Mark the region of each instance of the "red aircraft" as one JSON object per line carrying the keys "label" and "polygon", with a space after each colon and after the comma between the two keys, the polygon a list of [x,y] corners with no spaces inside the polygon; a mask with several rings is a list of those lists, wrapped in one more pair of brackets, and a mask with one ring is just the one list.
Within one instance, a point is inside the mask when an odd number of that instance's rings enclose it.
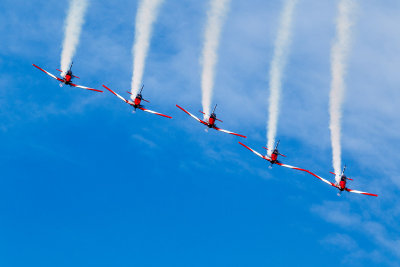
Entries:
{"label": "red aircraft", "polygon": [[[229,131],[222,129],[216,126],[215,121],[217,120],[221,122],[222,122],[221,120],[217,119],[215,112],[217,106],[216,104],[213,111],[211,114],[208,119],[208,122],[206,122],[198,118],[184,109],[178,105],[176,105],[177,107],[199,122],[205,125],[209,128],[212,128],[216,130],[241,137],[246,138],[246,136],[242,135]],[[207,115],[203,112],[201,111],[199,112],[205,115]]]}
{"label": "red aircraft", "polygon": [[[319,177],[317,177],[326,183],[331,185],[339,190],[338,195],[339,196],[342,194],[340,193],[344,191],[361,194],[372,196],[378,197],[377,196],[379,195],[363,192],[359,191],[350,189],[346,187],[347,181],[348,180],[353,180],[345,175],[344,173],[346,168],[346,165],[345,165],[342,172],[340,176],[340,181],[335,183],[332,183],[326,180]],[[331,175],[332,174],[336,176],[338,175],[330,171]]]}
{"label": "red aircraft", "polygon": [[[143,85],[140,91],[136,96],[133,102],[124,98],[118,94],[113,91],[109,88],[104,85],[102,86],[105,88],[122,100],[130,105],[135,109],[133,110],[139,109],[144,111],[147,112],[161,116],[169,118],[173,118],[171,117],[151,110],[145,109],[143,105],[141,105],[141,101],[150,102],[144,99],[143,98],[141,93],[142,91],[144,86]],[[127,93],[131,94],[130,92]]]}
{"label": "red aircraft", "polygon": [[[283,163],[277,160],[278,155],[280,155],[286,157],[285,155],[279,153],[278,149],[277,148],[279,144],[279,141],[278,141],[271,155],[271,157],[268,157],[268,155],[265,155],[265,156],[249,147],[246,145],[240,142],[238,143],[240,144],[258,156],[266,160],[272,164],[268,167],[272,167],[273,164],[276,164],[283,167],[299,170],[303,171],[307,171],[306,170],[289,165]],[[262,147],[264,148],[268,150],[268,148]]]}
{"label": "red aircraft", "polygon": [[[344,176],[344,169],[341,176],[341,180],[338,184],[332,183],[308,170],[281,163],[281,162],[277,161],[276,160],[274,164],[276,164],[280,166],[288,168],[305,172],[310,174],[324,182],[334,187],[339,188],[340,192],[344,191],[366,195],[373,196],[378,196],[375,194],[373,194],[356,190],[351,190],[353,189],[346,188],[346,179],[351,180],[351,179]],[[272,163],[272,159],[267,156],[264,156],[247,146],[240,142],[238,143],[245,147],[258,156]]]}
{"label": "red aircraft", "polygon": [[[271,154],[271,159],[270,157],[271,161],[270,159],[271,164],[270,167],[272,167],[272,165],[280,161],[277,160],[278,156],[279,155],[280,155],[284,157],[287,157],[284,155],[279,153],[278,148],[278,147],[280,140],[278,140],[274,149],[272,153]],[[263,147],[264,149],[269,150],[268,148],[264,147]]]}
{"label": "red aircraft", "polygon": [[[76,78],[81,79],[78,77],[73,75],[72,72],[72,64],[74,63],[71,63],[71,65],[69,69],[65,75],[64,76],[64,77],[59,78],[45,70],[34,64],[31,64],[35,67],[47,74],[51,77],[61,82],[60,85],[61,88],[64,84],[88,90],[99,92],[103,92],[103,91],[87,87],[79,85],[72,83],[72,78]],[[57,69],[58,71],[62,72],[61,70]]]}

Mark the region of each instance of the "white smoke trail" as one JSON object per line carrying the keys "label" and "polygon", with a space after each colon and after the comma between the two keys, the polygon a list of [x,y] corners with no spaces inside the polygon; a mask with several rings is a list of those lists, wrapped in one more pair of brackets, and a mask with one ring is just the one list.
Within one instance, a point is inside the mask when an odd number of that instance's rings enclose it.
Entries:
{"label": "white smoke trail", "polygon": [[334,170],[337,175],[336,179],[339,183],[339,175],[341,172],[341,119],[342,113],[341,113],[345,87],[346,62],[349,51],[351,32],[351,27],[352,23],[351,18],[352,11],[354,4],[352,0],[340,0],[338,7],[338,15],[336,23],[336,33],[337,35],[331,49],[331,76],[332,74],[330,97],[330,127],[332,151],[332,161]]}
{"label": "white smoke trail", "polygon": [[291,35],[291,28],[294,10],[298,0],[286,0],[281,16],[280,24],[274,50],[273,58],[271,64],[269,86],[270,90],[269,105],[269,113],[267,133],[267,145],[270,154],[273,150],[276,136],[278,119],[279,109],[280,94],[282,83],[282,73],[286,64],[289,45],[290,45]]}
{"label": "white smoke trail", "polygon": [[226,16],[229,6],[230,0],[210,0],[210,8],[207,13],[207,20],[205,30],[204,40],[201,64],[202,62],[202,76],[201,80],[202,94],[202,102],[203,110],[205,114],[210,115],[211,111],[211,105],[212,93],[214,84],[215,68],[218,58],[217,52],[219,46],[219,42],[222,26]]}
{"label": "white smoke trail", "polygon": [[84,15],[88,5],[88,0],[71,0],[69,9],[67,17],[65,23],[65,34],[63,42],[61,57],[61,63],[62,76],[68,71],[77,47],[83,23],[84,23]]}
{"label": "white smoke trail", "polygon": [[137,12],[135,26],[135,37],[134,44],[132,50],[134,59],[133,62],[133,74],[132,78],[131,87],[132,98],[135,98],[140,88],[142,81],[146,59],[150,42],[150,39],[152,31],[152,26],[155,21],[157,17],[159,8],[163,0],[141,0]]}

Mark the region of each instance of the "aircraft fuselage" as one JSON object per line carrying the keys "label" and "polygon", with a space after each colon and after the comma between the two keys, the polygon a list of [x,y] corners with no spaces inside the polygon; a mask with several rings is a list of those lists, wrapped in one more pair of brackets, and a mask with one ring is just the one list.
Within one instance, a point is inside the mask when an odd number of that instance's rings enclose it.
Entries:
{"label": "aircraft fuselage", "polygon": [[215,125],[216,117],[215,113],[212,113],[210,117],[209,116],[208,125],[209,128],[213,128]]}

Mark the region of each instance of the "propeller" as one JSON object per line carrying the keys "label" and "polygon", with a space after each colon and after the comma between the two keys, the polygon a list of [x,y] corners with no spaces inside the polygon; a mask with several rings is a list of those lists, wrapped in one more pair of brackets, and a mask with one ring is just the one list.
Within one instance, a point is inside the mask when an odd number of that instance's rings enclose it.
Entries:
{"label": "propeller", "polygon": [[342,174],[340,175],[344,175],[344,173],[346,169],[346,165],[344,165],[344,167],[342,171]]}
{"label": "propeller", "polygon": [[[202,111],[200,110],[198,111],[204,115],[207,115]],[[214,118],[218,121],[223,122],[223,121],[217,118]],[[215,112],[215,108],[216,108],[215,106],[213,113]]]}
{"label": "propeller", "polygon": [[[140,100],[142,100],[149,103],[151,102],[143,98]],[[127,91],[126,91],[128,94],[133,95],[131,92]],[[139,94],[141,94],[141,92],[143,88],[143,85],[142,87]]]}
{"label": "propeller", "polygon": [[[75,78],[81,79],[80,78],[80,77],[74,75],[70,75],[73,76]],[[73,62],[72,62],[69,69],[70,71],[72,68],[72,66]],[[58,71],[62,73],[63,71],[59,69],[55,69]]]}
{"label": "propeller", "polygon": [[[346,165],[345,165],[341,175],[340,176],[341,178],[344,174],[344,172],[346,168]],[[354,180],[346,176],[346,179],[353,181]],[[333,172],[329,172],[332,174],[336,176],[338,176]]]}
{"label": "propeller", "polygon": [[[285,157],[286,157],[286,156],[278,152],[279,155]],[[268,148],[264,147],[263,146],[264,149],[269,150]]]}
{"label": "propeller", "polygon": [[214,114],[217,107],[217,104],[216,104],[213,110],[213,112]]}
{"label": "propeller", "polygon": [[277,149],[280,142],[280,140],[278,140],[276,144],[275,149]]}

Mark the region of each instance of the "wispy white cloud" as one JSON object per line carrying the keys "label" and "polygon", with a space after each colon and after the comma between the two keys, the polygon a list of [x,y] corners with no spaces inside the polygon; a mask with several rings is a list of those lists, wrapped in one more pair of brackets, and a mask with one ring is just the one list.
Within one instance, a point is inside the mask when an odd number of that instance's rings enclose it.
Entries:
{"label": "wispy white cloud", "polygon": [[[325,201],[321,204],[312,206],[311,211],[317,214],[328,222],[339,225],[345,233],[350,230],[353,232],[356,231],[367,237],[372,241],[381,247],[390,252],[396,257],[400,257],[400,240],[398,237],[389,235],[383,223],[372,219],[367,216],[361,216],[354,211],[347,202]],[[336,237],[335,241],[339,242],[351,242],[348,238],[344,238],[341,235],[341,238]]]}
{"label": "wispy white cloud", "polygon": [[335,249],[337,255],[341,253],[337,250],[342,250],[346,256],[341,258],[342,264],[349,264],[353,266],[362,266],[365,262],[370,261],[381,264],[384,263],[390,265],[390,261],[377,250],[367,251],[362,249],[359,245],[354,238],[347,234],[339,233],[329,235],[321,241],[321,244],[325,246],[330,250]]}
{"label": "wispy white cloud", "polygon": [[348,203],[344,202],[324,201],[322,205],[315,205],[311,207],[311,211],[319,215],[324,218],[328,222],[337,224],[343,227],[347,227],[360,224],[361,220],[360,216],[356,214],[352,214],[350,211],[350,207]]}
{"label": "wispy white cloud", "polygon": [[348,251],[352,251],[356,249],[358,249],[358,245],[356,241],[348,235],[347,234],[335,233],[337,234],[330,235],[323,239],[321,243],[338,246]]}
{"label": "wispy white cloud", "polygon": [[144,137],[141,135],[137,134],[133,134],[132,137],[134,139],[139,142],[144,144],[151,148],[153,148],[157,147],[156,143],[155,143],[149,139]]}

